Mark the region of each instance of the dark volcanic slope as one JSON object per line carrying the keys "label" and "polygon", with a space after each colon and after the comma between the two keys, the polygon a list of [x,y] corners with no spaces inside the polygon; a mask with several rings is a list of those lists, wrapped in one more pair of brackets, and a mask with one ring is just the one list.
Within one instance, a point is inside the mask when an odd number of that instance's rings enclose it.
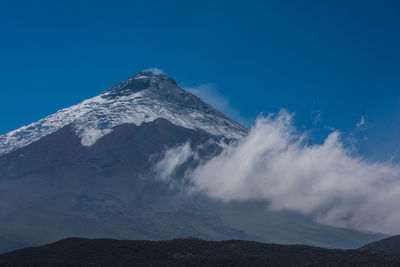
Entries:
{"label": "dark volcanic slope", "polygon": [[192,239],[179,239],[168,241],[126,241],[107,239],[98,239],[94,240],[77,238],[70,238],[40,247],[24,249],[0,255],[0,266],[400,266],[400,255],[366,251],[350,250],[332,250],[306,246],[295,245],[289,246],[265,244],[247,241],[229,241],[215,242]]}
{"label": "dark volcanic slope", "polygon": [[[140,125],[126,124],[115,127],[113,132],[98,140],[91,148],[81,146],[79,139],[68,126],[25,147],[14,151],[0,157],[0,235],[10,240],[22,240],[27,244],[40,245],[71,236],[94,238],[141,239],[151,240],[168,239],[187,236],[194,236],[206,239],[249,238],[245,234],[226,225],[217,217],[214,207],[205,200],[178,192],[167,183],[162,181],[152,172],[154,161],[151,157],[159,155],[167,147],[172,147],[190,140],[193,146],[206,143],[209,138],[208,134],[177,126],[164,119],[158,119],[153,122]],[[202,150],[206,154],[211,153],[218,148],[211,144]],[[9,244],[0,242],[0,252],[9,251]]]}
{"label": "dark volcanic slope", "polygon": [[360,248],[360,250],[379,251],[391,253],[400,253],[400,234],[396,236],[390,237],[385,239],[368,244]]}

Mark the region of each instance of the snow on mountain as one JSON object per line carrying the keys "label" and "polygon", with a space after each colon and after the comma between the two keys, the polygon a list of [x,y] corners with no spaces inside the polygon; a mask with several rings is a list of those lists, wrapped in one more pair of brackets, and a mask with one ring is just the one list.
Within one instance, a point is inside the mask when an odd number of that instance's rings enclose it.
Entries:
{"label": "snow on mountain", "polygon": [[38,121],[8,133],[0,136],[0,155],[4,154],[27,145],[68,125],[72,125],[75,132],[80,138],[82,146],[91,146],[100,138],[113,131],[113,127],[125,123],[132,123],[139,125],[144,122],[151,122],[158,118],[164,118],[175,124],[186,128],[205,131],[212,135],[233,139],[238,139],[245,135],[247,131],[244,127],[231,120],[191,93],[180,88],[175,81],[162,74],[156,75],[148,71],[144,71],[113,87],[101,94],[71,107],[63,109]]}

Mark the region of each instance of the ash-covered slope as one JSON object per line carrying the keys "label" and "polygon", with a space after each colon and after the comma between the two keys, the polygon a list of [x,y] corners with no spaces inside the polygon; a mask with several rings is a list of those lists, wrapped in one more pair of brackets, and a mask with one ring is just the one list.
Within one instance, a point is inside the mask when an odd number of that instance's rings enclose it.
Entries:
{"label": "ash-covered slope", "polygon": [[113,87],[98,96],[84,101],[76,105],[59,111],[45,118],[16,130],[0,136],[0,155],[27,145],[70,124],[73,130],[80,138],[82,146],[91,146],[100,138],[110,133],[114,127],[126,123],[133,123],[138,126],[145,122],[151,122],[158,118],[163,118],[176,125],[191,129],[204,131],[214,136],[232,139],[237,139],[246,134],[246,129],[222,114],[191,93],[179,87],[175,81],[162,74],[156,75],[148,71],[144,71]]}

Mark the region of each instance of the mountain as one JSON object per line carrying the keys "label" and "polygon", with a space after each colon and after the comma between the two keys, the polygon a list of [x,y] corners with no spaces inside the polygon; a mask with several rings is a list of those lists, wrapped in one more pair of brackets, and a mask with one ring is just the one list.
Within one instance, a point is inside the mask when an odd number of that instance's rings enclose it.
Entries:
{"label": "mountain", "polygon": [[81,140],[81,145],[91,147],[97,140],[111,132],[115,126],[127,123],[139,125],[145,122],[151,122],[159,118],[163,118],[178,126],[190,129],[204,131],[213,136],[238,139],[246,134],[246,129],[228,118],[192,94],[180,88],[175,81],[162,74],[156,75],[148,71],[144,71],[113,87],[98,96],[84,101],[77,105],[59,111],[37,122],[0,136],[0,154],[4,154],[27,145],[61,129],[69,124],[74,132]]}
{"label": "mountain", "polygon": [[182,165],[173,177],[173,183],[163,180],[155,170],[155,166],[167,148],[172,148],[187,143],[198,152],[198,158],[206,160],[220,153],[225,145],[241,138],[247,134],[246,129],[213,108],[194,95],[180,88],[175,81],[162,74],[156,75],[150,72],[143,72],[111,88],[98,96],[57,112],[37,122],[0,136],[0,237],[8,241],[0,242],[0,251],[8,251],[10,241],[22,246],[43,244],[73,236],[92,238],[142,239],[156,240],[192,236],[208,240],[243,239],[287,244],[300,243],[328,247],[356,248],[366,243],[382,239],[383,235],[364,233],[317,224],[310,219],[293,213],[268,211],[268,204],[263,202],[242,202],[222,203],[185,189],[184,173],[199,164],[195,157]]}
{"label": "mountain", "polygon": [[396,235],[398,236],[393,236],[385,239],[370,243],[360,248],[360,250],[377,251],[391,253],[400,253],[400,235]]}
{"label": "mountain", "polygon": [[213,242],[190,238],[186,239],[178,239],[167,241],[138,241],[103,239],[92,240],[79,238],[70,238],[40,247],[28,248],[0,255],[0,266],[7,266],[341,266],[400,266],[400,255],[356,250],[343,250],[325,249],[301,245],[282,245],[264,244],[255,242],[234,240],[219,242]]}

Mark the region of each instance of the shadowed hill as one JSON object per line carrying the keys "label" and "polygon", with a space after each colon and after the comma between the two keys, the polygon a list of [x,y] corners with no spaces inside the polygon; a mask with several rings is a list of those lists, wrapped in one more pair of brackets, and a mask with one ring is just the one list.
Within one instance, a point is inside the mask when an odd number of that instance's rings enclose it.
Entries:
{"label": "shadowed hill", "polygon": [[280,245],[266,244],[248,241],[225,241],[215,242],[196,239],[179,239],[168,241],[130,241],[126,240],[69,238],[40,247],[23,249],[0,255],[0,266],[400,266],[400,255],[358,250],[341,250],[325,249],[301,245]]}
{"label": "shadowed hill", "polygon": [[367,251],[365,250],[374,251],[378,251],[390,253],[400,253],[400,234],[396,236],[390,237],[382,240],[371,243],[368,244],[360,248],[360,250]]}

